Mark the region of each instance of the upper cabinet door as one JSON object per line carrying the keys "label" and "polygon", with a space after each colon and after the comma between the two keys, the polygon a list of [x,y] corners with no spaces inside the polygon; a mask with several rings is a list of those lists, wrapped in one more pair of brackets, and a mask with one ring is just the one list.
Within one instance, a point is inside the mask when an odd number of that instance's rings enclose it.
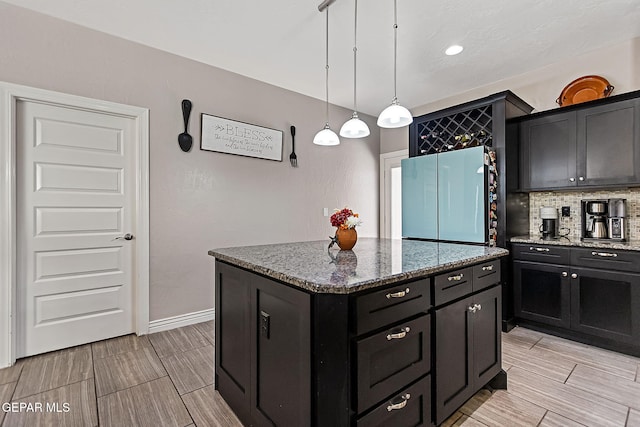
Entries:
{"label": "upper cabinet door", "polygon": [[438,239],[437,176],[437,155],[428,155],[401,160],[402,200],[402,236],[415,238]]}
{"label": "upper cabinet door", "polygon": [[640,182],[640,100],[635,99],[577,111],[578,164],[578,185],[614,185],[631,184]]}
{"label": "upper cabinet door", "polygon": [[488,239],[487,214],[486,170],[484,162],[484,147],[481,146],[438,154],[438,204],[439,240],[445,240],[479,243],[486,243]]}
{"label": "upper cabinet door", "polygon": [[526,121],[521,124],[521,189],[530,190],[569,187],[576,187],[578,180],[576,173],[576,118],[575,111]]}

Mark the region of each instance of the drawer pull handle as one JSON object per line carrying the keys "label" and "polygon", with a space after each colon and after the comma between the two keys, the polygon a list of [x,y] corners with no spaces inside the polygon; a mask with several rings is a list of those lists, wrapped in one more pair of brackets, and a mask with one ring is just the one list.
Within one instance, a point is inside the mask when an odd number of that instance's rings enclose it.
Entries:
{"label": "drawer pull handle", "polygon": [[393,339],[400,339],[405,338],[408,332],[410,332],[410,327],[404,327],[406,328],[402,328],[400,332],[388,334],[385,338],[389,341]]}
{"label": "drawer pull handle", "polygon": [[538,252],[549,252],[550,250],[549,248],[531,247],[529,249],[530,251],[534,251],[534,250]]}
{"label": "drawer pull handle", "polygon": [[462,274],[461,272],[460,274],[448,277],[448,281],[461,281],[464,276],[463,272]]}
{"label": "drawer pull handle", "polygon": [[405,296],[410,292],[410,288],[406,288],[405,290],[392,293],[387,293],[386,296],[387,299],[396,298],[401,298]]}
{"label": "drawer pull handle", "polygon": [[406,405],[411,396],[409,393],[407,393],[402,396],[401,395],[402,401],[403,402],[397,403],[393,403],[387,406],[387,411],[390,412],[394,410],[398,410],[403,409]]}
{"label": "drawer pull handle", "polygon": [[618,255],[614,253],[600,252],[595,251],[591,252],[592,256],[607,257],[617,257]]}
{"label": "drawer pull handle", "polygon": [[493,265],[486,265],[488,266],[483,266],[482,269],[484,271],[492,271],[494,267]]}

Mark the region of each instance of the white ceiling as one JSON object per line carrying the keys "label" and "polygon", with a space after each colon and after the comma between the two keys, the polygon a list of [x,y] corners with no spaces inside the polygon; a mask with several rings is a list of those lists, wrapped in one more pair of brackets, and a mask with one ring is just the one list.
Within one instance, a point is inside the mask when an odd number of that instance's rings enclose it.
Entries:
{"label": "white ceiling", "polygon": [[[412,108],[556,62],[566,58],[640,36],[640,0],[398,0],[398,97],[402,105]],[[324,36],[325,15],[318,11],[318,0],[5,0],[4,2],[27,8],[234,72],[317,98],[324,99]],[[358,4],[358,104],[360,111],[376,116],[393,98],[393,0],[361,0]],[[353,0],[337,0],[330,8],[330,103],[352,108],[353,86]],[[455,42],[466,47],[462,54],[452,57],[444,56],[444,49]]]}

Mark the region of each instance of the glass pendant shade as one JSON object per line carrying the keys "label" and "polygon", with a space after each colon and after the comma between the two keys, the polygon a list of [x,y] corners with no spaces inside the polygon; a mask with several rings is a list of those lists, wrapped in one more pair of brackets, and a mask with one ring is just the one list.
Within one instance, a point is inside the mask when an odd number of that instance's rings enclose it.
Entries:
{"label": "glass pendant shade", "polygon": [[377,120],[377,125],[382,128],[398,128],[406,126],[413,122],[413,118],[409,110],[399,104],[397,98],[397,27],[397,0],[394,0],[394,64],[394,75],[393,79],[394,89],[394,97],[391,105],[382,111]]}
{"label": "glass pendant shade", "polygon": [[378,126],[384,128],[397,128],[407,126],[413,122],[413,118],[409,110],[399,104],[395,98],[391,105],[382,111],[378,118],[377,123]]}
{"label": "glass pendant shade", "polygon": [[370,135],[370,131],[366,123],[359,119],[357,112],[357,95],[356,91],[357,85],[357,31],[358,1],[354,0],[354,36],[353,59],[353,68],[354,72],[353,76],[354,80],[353,89],[353,99],[354,111],[351,119],[350,119],[344,123],[340,130],[340,136],[347,138],[363,138]]}
{"label": "glass pendant shade", "polygon": [[351,119],[344,123],[340,130],[340,136],[347,138],[363,138],[370,135],[370,130],[365,122],[358,118],[357,112],[354,112]]}
{"label": "glass pendant shade", "polygon": [[329,124],[327,123],[324,128],[316,134],[312,142],[317,145],[328,146],[339,145],[340,143],[339,138],[337,134],[331,130]]}

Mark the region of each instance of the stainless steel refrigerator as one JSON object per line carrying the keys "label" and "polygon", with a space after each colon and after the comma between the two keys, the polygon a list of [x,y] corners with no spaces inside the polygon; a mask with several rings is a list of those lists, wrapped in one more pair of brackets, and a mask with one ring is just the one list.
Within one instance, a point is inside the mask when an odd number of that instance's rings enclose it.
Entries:
{"label": "stainless steel refrigerator", "polygon": [[402,237],[495,245],[497,235],[496,176],[495,153],[483,146],[482,146],[410,158],[402,160]]}

